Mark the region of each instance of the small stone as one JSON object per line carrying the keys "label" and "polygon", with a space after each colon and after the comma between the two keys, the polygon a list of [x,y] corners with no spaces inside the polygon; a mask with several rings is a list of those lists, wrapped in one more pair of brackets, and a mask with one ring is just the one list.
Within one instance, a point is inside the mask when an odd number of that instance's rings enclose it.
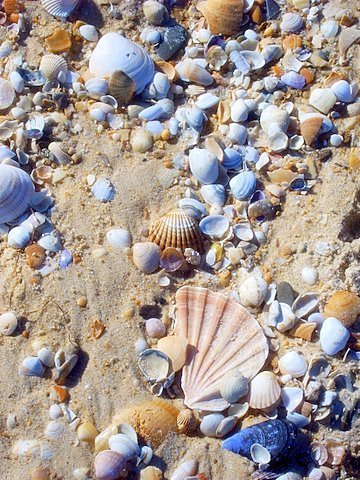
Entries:
{"label": "small stone", "polygon": [[285,303],[291,306],[293,303],[295,299],[295,294],[292,287],[289,283],[284,281],[285,282],[280,282],[277,286],[277,293],[276,298],[278,302]]}
{"label": "small stone", "polygon": [[147,320],[146,321],[146,330],[149,337],[156,338],[161,338],[165,336],[166,332],[166,328],[162,321],[160,319],[156,318],[151,318]]}
{"label": "small stone", "polygon": [[81,308],[85,308],[87,305],[87,298],[84,296],[80,296],[77,300],[77,305]]}
{"label": "small stone", "polygon": [[5,336],[9,336],[13,334],[17,327],[18,323],[17,317],[14,312],[6,312],[0,315],[0,334]]}
{"label": "small stone", "polygon": [[163,36],[162,41],[156,48],[156,52],[162,59],[166,61],[170,59],[177,51],[186,46],[188,37],[186,30],[178,24],[171,27],[167,27]]}

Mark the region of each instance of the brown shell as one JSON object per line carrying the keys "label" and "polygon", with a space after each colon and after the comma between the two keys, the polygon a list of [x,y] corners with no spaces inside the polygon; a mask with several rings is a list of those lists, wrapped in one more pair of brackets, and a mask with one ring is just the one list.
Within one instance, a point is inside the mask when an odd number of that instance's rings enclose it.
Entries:
{"label": "brown shell", "polygon": [[356,319],[360,314],[360,297],[355,294],[356,293],[341,290],[334,293],[329,299],[324,308],[325,317],[334,317],[338,319],[344,326],[348,328],[355,323]]}
{"label": "brown shell", "polygon": [[244,4],[243,0],[206,0],[198,3],[197,8],[205,17],[209,25],[212,34],[222,34],[228,36],[234,35],[239,32],[243,16]]}
{"label": "brown shell", "polygon": [[153,448],[157,448],[165,439],[170,432],[178,432],[177,423],[178,409],[168,402],[159,398],[151,401],[147,401],[136,405],[131,405],[121,410],[113,419],[113,424],[129,423],[135,430],[146,442],[150,443]]}
{"label": "brown shell", "polygon": [[178,208],[169,212],[154,223],[150,229],[149,238],[150,241],[156,243],[163,250],[168,247],[180,248],[183,252],[187,248],[191,248],[203,254],[204,249],[204,239],[195,220],[191,217],[182,209]]}
{"label": "brown shell", "polygon": [[3,0],[2,5],[3,9],[7,15],[13,14],[14,13],[18,13],[23,10],[23,4],[17,0]]}
{"label": "brown shell", "polygon": [[195,415],[193,411],[189,409],[185,409],[181,411],[180,411],[177,418],[177,425],[180,432],[185,434],[186,435],[190,434],[195,432],[199,424],[199,422]]}
{"label": "brown shell", "polygon": [[120,70],[115,70],[111,75],[109,79],[109,94],[116,98],[120,105],[123,104],[127,104],[131,99],[134,93],[135,89],[135,83],[130,77]]}
{"label": "brown shell", "polygon": [[311,145],[311,144],[314,140],[323,122],[323,117],[319,115],[320,116],[313,116],[308,118],[302,122],[301,121],[300,127],[300,131],[307,145]]}

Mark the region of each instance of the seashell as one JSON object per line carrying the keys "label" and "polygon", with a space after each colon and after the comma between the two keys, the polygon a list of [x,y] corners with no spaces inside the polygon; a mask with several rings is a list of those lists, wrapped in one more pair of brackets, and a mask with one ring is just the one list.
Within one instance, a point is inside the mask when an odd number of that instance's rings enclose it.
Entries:
{"label": "seashell", "polygon": [[118,101],[120,105],[128,104],[132,97],[135,91],[135,82],[125,73],[119,70],[114,70],[111,74],[109,80],[109,93]]}
{"label": "seashell", "polygon": [[46,443],[35,439],[21,440],[23,439],[16,441],[12,449],[12,454],[18,458],[23,459],[36,459],[47,460],[53,457],[53,453],[48,447]]}
{"label": "seashell", "polygon": [[140,448],[137,443],[126,435],[121,433],[113,435],[109,438],[109,446],[111,450],[119,453],[123,455],[127,461],[136,458],[140,453]]}
{"label": "seashell", "polygon": [[249,224],[245,223],[239,223],[233,226],[233,231],[236,237],[240,240],[246,241],[248,242],[252,240],[254,236],[254,233],[252,229]]}
{"label": "seashell", "polygon": [[303,24],[303,21],[300,15],[295,13],[285,13],[282,18],[282,20],[280,24],[280,29],[284,32],[289,32],[294,33],[298,31],[302,28]]}
{"label": "seashell", "polygon": [[207,137],[204,143],[206,151],[207,150],[211,153],[212,153],[222,162],[224,157],[224,153],[216,138],[212,137]]}
{"label": "seashell", "polygon": [[307,145],[311,145],[314,140],[319,132],[323,124],[323,120],[322,116],[318,115],[311,115],[311,116],[301,120],[300,125],[300,131]]}
{"label": "seashell", "polygon": [[231,120],[236,123],[246,121],[248,117],[249,110],[247,106],[243,100],[241,99],[237,99],[231,107]]}
{"label": "seashell", "polygon": [[143,48],[119,34],[114,32],[110,32],[101,37],[90,58],[89,65],[90,72],[94,75],[100,77],[109,77],[114,72],[118,70],[126,74],[135,84],[135,92],[140,93],[144,90],[145,86],[152,81],[155,71],[154,63],[150,57]]}
{"label": "seashell", "polygon": [[206,63],[216,71],[220,71],[223,66],[227,63],[228,59],[227,55],[221,46],[217,46],[215,45],[208,49],[208,50],[206,54]]}
{"label": "seashell", "polygon": [[317,306],[319,302],[319,296],[315,293],[309,292],[305,292],[297,297],[292,305],[292,309],[297,318],[303,318],[314,310]]}
{"label": "seashell", "polygon": [[92,98],[96,99],[100,99],[100,97],[107,95],[107,94],[109,90],[109,85],[107,80],[100,78],[95,77],[90,79],[85,83],[85,87],[89,96]]}
{"label": "seashell", "polygon": [[219,169],[218,160],[216,156],[204,149],[195,148],[190,151],[189,156],[189,164],[191,172],[198,181],[202,184],[211,184],[215,182],[217,178],[219,173]]}
{"label": "seashell", "polygon": [[269,310],[269,321],[271,325],[276,326],[277,330],[283,332],[289,330],[294,326],[297,321],[297,317],[296,316],[289,305],[285,303],[275,300],[271,304]]}
{"label": "seashell", "polygon": [[56,17],[66,18],[74,11],[80,2],[80,0],[42,0],[42,4],[46,11],[50,14]]}
{"label": "seashell", "polygon": [[97,42],[99,38],[99,36],[95,26],[86,24],[87,25],[81,25],[79,28],[79,32],[83,38],[90,42]]}
{"label": "seashell", "polygon": [[239,32],[243,18],[244,4],[243,0],[208,0],[199,2],[195,7],[203,14],[207,21],[212,34],[222,34],[226,36],[230,36]]}
{"label": "seashell", "polygon": [[62,150],[61,146],[62,146],[61,142],[51,142],[48,146],[48,148],[50,152],[53,156],[59,165],[63,166],[69,164],[71,161],[71,157],[66,153]]}
{"label": "seashell", "polygon": [[237,50],[232,50],[234,51],[231,51],[229,56],[232,63],[234,63],[237,70],[241,71],[244,75],[250,71],[250,65],[249,63],[241,52]]}
{"label": "seashell", "polygon": [[279,359],[279,362],[278,362],[280,370],[283,375],[288,374],[295,378],[302,377],[305,373],[307,369],[307,363],[305,357],[300,353],[293,351],[287,353]]}
{"label": "seashell", "polygon": [[114,418],[114,424],[124,423],[128,423],[134,428],[137,433],[155,448],[161,444],[169,433],[177,431],[177,426],[176,421],[178,413],[178,409],[168,402],[159,398],[157,399],[126,407]]}
{"label": "seashell", "polygon": [[326,115],[333,107],[336,102],[336,96],[330,88],[316,88],[311,92],[309,100],[309,104],[314,107],[322,113]]}
{"label": "seashell", "polygon": [[342,290],[341,291],[334,292],[325,305],[324,310],[324,315],[327,317],[334,317],[338,319],[344,326],[348,328],[354,324],[356,320],[360,313],[360,297],[354,293]]}
{"label": "seashell", "polygon": [[112,201],[115,195],[115,188],[111,182],[107,179],[98,179],[93,185],[91,189],[92,194],[100,201],[104,203]]}
{"label": "seashell", "polygon": [[166,74],[164,73],[156,72],[153,79],[153,84],[155,88],[156,92],[156,97],[157,99],[161,99],[166,98],[167,95],[170,88],[170,82]]}
{"label": "seashell", "polygon": [[239,173],[232,178],[229,183],[231,191],[235,198],[239,200],[245,200],[249,198],[254,192],[256,188],[256,177],[253,171],[249,170],[244,170]]}
{"label": "seashell", "polygon": [[303,399],[303,391],[301,388],[295,387],[285,387],[281,389],[281,400],[283,405],[289,412],[293,412],[301,403]]}
{"label": "seashell", "polygon": [[193,218],[185,211],[180,207],[169,212],[154,223],[151,228],[149,234],[149,239],[156,244],[162,249],[169,247],[178,248],[183,251],[187,248],[191,248],[202,253],[204,248],[204,242],[199,227]]}
{"label": "seashell", "polygon": [[202,219],[199,224],[199,227],[202,233],[206,235],[215,240],[222,239],[227,232],[230,224],[228,218],[222,215],[209,215]]}
{"label": "seashell", "polygon": [[204,86],[210,86],[214,81],[214,79],[207,70],[191,59],[188,58],[178,63],[175,68],[178,77],[183,81],[193,83]]}
{"label": "seashell", "polygon": [[156,318],[150,318],[146,320],[145,328],[148,335],[153,338],[160,338],[165,336],[166,332],[166,328],[164,324],[160,319]]}
{"label": "seashell", "polygon": [[251,459],[256,463],[260,465],[265,465],[269,464],[271,460],[271,456],[268,450],[260,444],[256,443],[255,443],[251,446],[250,451]]}
{"label": "seashell", "polygon": [[15,92],[14,88],[10,82],[1,78],[0,79],[0,111],[9,108],[12,104],[15,98]]}
{"label": "seashell", "polygon": [[289,140],[286,134],[287,133],[279,132],[281,131],[273,133],[271,136],[268,137],[268,148],[273,151],[276,152],[280,152],[284,150],[288,147]]}
{"label": "seashell", "polygon": [[18,321],[17,317],[15,313],[11,311],[7,312],[5,312],[0,315],[0,334],[5,336],[9,336],[13,334],[16,329],[18,325]]}
{"label": "seashell", "polygon": [[286,73],[281,76],[281,80],[283,83],[289,87],[296,89],[300,89],[304,88],[306,82],[304,77],[300,74],[294,71],[291,71]]}
{"label": "seashell", "polygon": [[95,439],[98,435],[98,433],[94,425],[90,422],[84,422],[79,425],[79,426],[76,431],[76,433],[78,440],[84,442],[92,444],[94,443]]}
{"label": "seashell", "polygon": [[187,108],[185,111],[185,118],[188,125],[195,130],[200,133],[202,132],[206,119],[206,117],[200,108]]}
{"label": "seashell", "polygon": [[112,229],[107,232],[106,237],[111,246],[118,248],[123,249],[131,247],[132,239],[131,233],[127,230],[122,228],[117,228],[119,229]]}
{"label": "seashell", "polygon": [[162,471],[158,468],[153,466],[149,466],[144,469],[140,471],[140,475],[139,480],[163,480],[163,475]]}
{"label": "seashell", "polygon": [[281,388],[275,375],[271,372],[267,371],[263,371],[256,375],[250,383],[249,386],[249,397],[248,402],[250,407],[256,409],[267,411],[270,411],[277,407],[280,402]]}
{"label": "seashell", "polygon": [[[185,396],[184,404],[190,408],[212,411],[221,411],[230,405],[221,397],[220,388],[222,379],[229,371],[239,370],[249,379],[253,378],[263,365],[268,353],[267,341],[256,321],[243,307],[225,296],[200,287],[181,287],[176,294],[176,334],[186,336],[192,348],[187,350],[187,362],[182,371],[182,379],[181,383]],[[231,337],[231,347],[229,350],[229,341]],[[251,350],[251,354],[247,354],[247,349]]]}
{"label": "seashell", "polygon": [[261,305],[265,299],[268,289],[267,283],[260,277],[252,275],[247,278],[240,286],[239,291],[240,300],[243,306],[248,307],[257,307]]}
{"label": "seashell", "polygon": [[291,329],[289,333],[293,336],[299,338],[310,341],[312,340],[312,336],[314,332],[317,327],[317,323],[309,322],[304,322],[297,325],[296,325]]}
{"label": "seashell", "polygon": [[[240,125],[236,123],[230,123],[229,128],[227,135],[227,136],[232,142],[237,143],[240,145],[244,145],[248,135],[248,131],[246,127],[242,125]],[[227,150],[228,149],[225,149],[225,154]],[[233,156],[235,155],[234,153]],[[230,167],[225,167],[228,168]]]}
{"label": "seashell", "polygon": [[220,124],[226,124],[230,121],[231,117],[231,111],[229,102],[225,100],[220,100],[219,104],[218,105],[217,114],[218,120]]}
{"label": "seashell", "polygon": [[41,348],[38,353],[38,357],[44,366],[51,368],[54,366],[54,357],[55,355],[53,351],[48,348]]}
{"label": "seashell", "polygon": [[22,93],[24,89],[25,85],[25,84],[23,79],[17,71],[13,71],[10,75],[10,82],[14,89],[16,93]]}
{"label": "seashell", "polygon": [[59,234],[55,231],[54,230],[50,232],[43,234],[39,240],[38,241],[38,245],[48,251],[56,253],[62,249],[61,240]]}
{"label": "seashell", "polygon": [[266,61],[263,55],[257,52],[253,51],[247,51],[245,50],[241,52],[242,57],[245,59],[248,64],[250,68],[250,71],[257,70],[261,68],[265,65]]}
{"label": "seashell", "polygon": [[[222,166],[226,168],[228,170],[232,170],[236,171],[240,170],[243,166],[243,157],[241,153],[236,150],[229,148],[225,148],[224,153],[224,158],[222,164]],[[236,124],[231,124],[234,125]]]}
{"label": "seashell", "polygon": [[320,29],[321,32],[326,39],[334,38],[337,35],[339,28],[337,21],[333,20],[328,20],[321,24]]}
{"label": "seashell", "polygon": [[208,437],[217,437],[216,433],[219,425],[220,425],[221,421],[225,419],[224,415],[220,413],[212,413],[214,414],[205,415],[202,420],[200,424],[200,430],[202,434]]}
{"label": "seashell", "polygon": [[172,335],[160,339],[157,345],[157,349],[167,355],[170,360],[171,366],[172,371],[177,372],[185,365],[188,343],[186,338],[178,335]]}
{"label": "seashell", "polygon": [[196,474],[198,470],[198,461],[196,460],[189,460],[180,464],[174,471],[170,477],[170,480],[184,480],[188,477],[190,477]]}
{"label": "seashell", "polygon": [[39,68],[43,73],[47,79],[52,80],[57,79],[59,74],[67,71],[67,64],[66,60],[62,57],[58,55],[52,54],[47,54],[42,57]]}
{"label": "seashell", "polygon": [[251,459],[251,448],[255,443],[261,445],[267,449],[271,456],[271,462],[285,459],[292,454],[297,445],[297,428],[292,424],[286,421],[275,419],[257,424],[244,429],[225,440],[222,444],[223,448]]}
{"label": "seashell", "polygon": [[169,19],[169,14],[167,8],[162,3],[152,0],[146,0],[142,6],[145,18],[151,25],[155,25],[159,26],[165,24]]}
{"label": "seashell", "polygon": [[351,27],[353,28],[346,28],[341,30],[339,37],[339,50],[341,55],[345,55],[348,49],[351,45],[359,40],[360,36],[360,30],[355,27]]}
{"label": "seashell", "polygon": [[14,220],[27,210],[32,201],[34,193],[34,187],[30,177],[28,174],[19,168],[2,163],[0,166],[0,223],[6,223]]}
{"label": "seashell", "polygon": [[184,265],[185,261],[184,257],[180,249],[175,248],[171,247],[167,247],[162,253],[160,260],[160,267],[169,272],[174,272],[181,269]]}
{"label": "seashell", "polygon": [[132,135],[130,140],[131,146],[134,152],[141,153],[143,153],[151,149],[153,145],[153,139],[151,133],[146,130],[140,129],[136,129]]}
{"label": "seashell", "polygon": [[8,234],[7,241],[9,246],[13,248],[20,249],[22,249],[26,247],[30,241],[31,240],[31,236],[29,232],[23,227],[21,225],[10,230]]}
{"label": "seashell", "polygon": [[266,64],[278,59],[282,56],[283,52],[282,48],[278,45],[268,45],[262,50],[261,54]]}
{"label": "seashell", "polygon": [[109,450],[102,450],[95,458],[95,475],[98,480],[118,480],[118,479],[126,476],[128,464],[126,458],[120,453]]}
{"label": "seashell", "polygon": [[309,285],[313,285],[317,283],[318,279],[318,273],[316,269],[311,267],[305,267],[301,270],[301,274],[303,281]]}
{"label": "seashell", "polygon": [[260,125],[267,135],[271,135],[276,132],[286,132],[288,128],[290,120],[290,115],[286,110],[278,108],[274,105],[270,105],[262,111],[260,118]]}
{"label": "seashell", "polygon": [[105,450],[109,449],[109,438],[113,435],[117,434],[118,432],[118,427],[115,425],[111,425],[104,430],[99,434],[98,434],[94,440],[94,448],[96,453]]}
{"label": "seashell", "polygon": [[221,438],[227,435],[236,425],[238,421],[238,417],[236,416],[228,416],[221,421],[217,428],[216,433],[216,437]]}
{"label": "seashell", "polygon": [[211,184],[209,185],[203,185],[200,190],[200,192],[205,202],[211,205],[215,205],[214,204],[222,206],[226,203],[226,194],[225,187],[220,184]]}
{"label": "seashell", "polygon": [[180,411],[177,417],[177,426],[180,433],[184,433],[186,435],[193,433],[196,431],[199,424],[198,420],[192,410],[188,409],[185,409]]}
{"label": "seashell", "polygon": [[133,246],[133,260],[135,265],[141,272],[149,274],[153,272],[158,269],[160,259],[161,251],[159,247],[156,243],[150,242],[143,242],[139,243],[135,243]]}
{"label": "seashell", "polygon": [[329,355],[332,356],[336,355],[338,352],[344,349],[348,341],[350,336],[349,332],[339,320],[334,317],[329,317],[323,322],[320,332],[320,344],[324,352]]}
{"label": "seashell", "polygon": [[288,412],[286,416],[286,419],[294,425],[300,428],[304,428],[305,426],[309,425],[310,421],[310,419],[296,412]]}
{"label": "seashell", "polygon": [[45,374],[45,369],[40,360],[36,357],[26,357],[23,361],[20,367],[19,372],[20,375],[29,376],[34,376],[41,377]]}
{"label": "seashell", "polygon": [[238,401],[241,397],[245,396],[248,392],[248,379],[241,374],[241,372],[233,370],[235,371],[230,372],[223,377],[220,387],[220,393],[223,398],[228,402],[232,404]]}
{"label": "seashell", "polygon": [[64,431],[64,425],[56,421],[49,421],[47,425],[45,431],[45,436],[50,439],[55,439],[61,436]]}
{"label": "seashell", "polygon": [[353,96],[351,86],[347,81],[343,80],[338,80],[340,81],[335,82],[331,87],[332,92],[334,93],[338,101],[344,102],[347,103],[351,102],[353,100]]}
{"label": "seashell", "polygon": [[24,7],[22,3],[20,1],[16,0],[3,0],[2,5],[2,7],[6,14],[10,16],[12,14],[16,14],[20,12]]}

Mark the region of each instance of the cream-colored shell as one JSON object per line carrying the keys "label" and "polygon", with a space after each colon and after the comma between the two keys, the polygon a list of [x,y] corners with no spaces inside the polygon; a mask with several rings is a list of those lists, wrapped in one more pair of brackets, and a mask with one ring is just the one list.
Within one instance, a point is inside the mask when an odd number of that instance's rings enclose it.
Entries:
{"label": "cream-colored shell", "polygon": [[67,63],[65,59],[59,55],[51,54],[47,54],[42,57],[39,68],[49,80],[57,79],[60,72],[67,72]]}
{"label": "cream-colored shell", "polygon": [[267,371],[263,371],[253,378],[253,379],[250,383],[249,399],[248,401],[251,408],[262,410],[270,410],[276,407],[280,403],[281,393],[281,388],[276,376],[271,372]]}
{"label": "cream-colored shell", "polygon": [[239,32],[243,16],[244,4],[243,0],[209,0],[200,2],[195,6],[205,17],[209,25],[212,34],[222,34],[228,36],[233,35]]}

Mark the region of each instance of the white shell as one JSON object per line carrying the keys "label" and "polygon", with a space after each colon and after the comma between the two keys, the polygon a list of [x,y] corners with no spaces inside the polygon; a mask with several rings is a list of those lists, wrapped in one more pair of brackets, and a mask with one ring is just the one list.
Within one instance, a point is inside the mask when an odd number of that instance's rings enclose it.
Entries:
{"label": "white shell", "polygon": [[119,34],[120,33],[110,32],[101,37],[90,58],[89,64],[89,68],[92,74],[101,77],[109,76],[116,70],[120,70],[130,77],[135,83],[136,94],[142,92],[147,84],[153,80],[155,70],[153,62],[151,58],[143,48]]}
{"label": "white shell", "polygon": [[100,78],[95,77],[90,79],[85,83],[85,87],[90,97],[96,99],[100,99],[100,97],[107,95],[109,89],[108,82],[107,80]]}
{"label": "white shell", "polygon": [[333,91],[329,88],[316,88],[311,92],[309,100],[309,104],[314,107],[322,113],[326,115],[332,108],[335,104],[337,99]]}
{"label": "white shell", "polygon": [[130,247],[132,242],[132,237],[129,231],[125,229],[120,228],[118,229],[112,229],[107,232],[106,237],[108,242],[114,247],[121,248],[119,249],[124,249]]}
{"label": "white shell", "polygon": [[197,473],[198,465],[198,461],[196,460],[189,460],[180,464],[171,475],[170,480],[185,480],[187,476],[188,477],[196,474]]}
{"label": "white shell", "polygon": [[6,109],[11,106],[15,98],[15,92],[14,88],[10,82],[1,78],[0,79],[0,111]]}
{"label": "white shell", "polygon": [[220,184],[211,184],[209,185],[203,185],[200,190],[201,195],[206,203],[210,205],[216,204],[221,206],[225,205],[226,197],[225,187]]}
{"label": "white shell", "polygon": [[208,86],[212,84],[214,80],[213,78],[207,70],[194,61],[190,59],[186,59],[178,63],[175,68],[178,76],[182,81],[194,83],[199,85]]}
{"label": "white shell", "polygon": [[48,145],[48,149],[50,153],[52,153],[53,156],[58,164],[62,166],[65,165],[69,164],[71,162],[71,158],[67,153],[62,150],[62,146],[61,142],[52,142]]}
{"label": "white shell", "polygon": [[26,357],[23,361],[20,367],[19,372],[20,375],[29,376],[34,376],[41,377],[44,375],[45,369],[40,360],[36,357]]}
{"label": "white shell", "polygon": [[303,318],[314,310],[317,306],[319,302],[319,295],[315,293],[311,292],[306,292],[299,295],[295,300],[292,306],[293,311],[298,318]]}
{"label": "white shell", "polygon": [[325,353],[332,356],[337,354],[340,351],[345,348],[347,342],[350,336],[349,332],[339,320],[333,317],[328,317],[324,322],[321,328],[320,333],[320,343],[322,348]]}
{"label": "white shell", "polygon": [[231,107],[231,117],[232,121],[238,123],[238,122],[242,122],[247,120],[248,114],[249,111],[247,106],[244,101],[245,100],[239,99],[234,102],[234,103]]}
{"label": "white shell", "polygon": [[22,92],[24,89],[25,84],[23,79],[17,71],[13,71],[10,75],[10,81],[14,89],[17,93],[22,93]]}
{"label": "white shell", "polygon": [[79,31],[82,37],[86,39],[87,41],[92,42],[97,42],[99,37],[98,33],[96,29],[93,25],[91,25],[85,24],[87,25],[82,25],[79,27]]}
{"label": "white shell", "polygon": [[43,234],[41,238],[38,240],[38,244],[43,248],[48,251],[56,253],[56,252],[60,251],[62,247],[60,237],[58,233],[54,230],[50,232]]}
{"label": "white shell", "polygon": [[227,435],[236,425],[239,419],[237,416],[228,416],[223,419],[218,426],[217,430],[216,431],[216,437],[221,438]]}
{"label": "white shell", "polygon": [[225,419],[224,415],[223,415],[219,413],[215,413],[204,416],[200,424],[200,430],[203,434],[204,435],[210,437],[217,437],[216,433],[219,426],[221,422]]}
{"label": "white shell", "polygon": [[195,102],[195,105],[199,108],[203,110],[206,110],[211,108],[215,106],[219,103],[220,99],[219,97],[211,93],[206,93],[199,95],[199,96]]}
{"label": "white shell", "polygon": [[143,242],[141,243],[135,243],[133,246],[133,259],[134,263],[139,270],[144,273],[148,274],[154,272],[159,266],[160,257],[161,251],[159,247],[155,243],[149,242]]}
{"label": "white shell", "polygon": [[16,457],[28,460],[29,458],[34,459],[40,459],[45,460],[49,459],[53,456],[53,452],[49,449],[46,443],[34,439],[22,440],[17,440],[12,449],[12,454]]}
{"label": "white shell", "polygon": [[14,228],[9,231],[7,241],[8,241],[8,245],[12,247],[12,248],[21,249],[25,248],[29,243],[31,238],[31,236],[27,229],[21,226],[19,226]]}
{"label": "white shell", "polygon": [[286,416],[286,420],[287,420],[294,424],[300,428],[302,428],[310,424],[310,419],[296,412],[288,412]]}
{"label": "white shell", "polygon": [[305,357],[300,353],[293,351],[287,353],[279,359],[279,367],[282,374],[289,374],[295,378],[302,377],[305,373],[307,369],[307,363]]}
{"label": "white shell", "polygon": [[63,412],[61,408],[58,404],[53,404],[52,406],[51,404],[49,411],[49,415],[52,420],[56,420],[62,416],[63,414]]}
{"label": "white shell", "polygon": [[166,98],[167,95],[170,88],[170,82],[168,77],[165,73],[157,72],[156,72],[153,79],[153,84],[155,88],[156,92],[156,99],[161,99]]}
{"label": "white shell", "polygon": [[55,439],[61,436],[61,435],[64,431],[64,425],[56,421],[52,420],[47,425],[45,431],[45,435],[46,437],[51,439]]}
{"label": "white shell", "polygon": [[110,202],[114,198],[115,194],[115,188],[111,182],[107,179],[98,179],[94,184],[91,189],[93,195],[100,201],[106,203],[106,202]]}
{"label": "white shell", "polygon": [[267,283],[261,278],[257,276],[252,275],[245,280],[240,286],[239,290],[240,300],[243,306],[248,307],[256,307],[260,306],[263,302],[266,296],[268,289]]}
{"label": "white shell", "polygon": [[273,151],[278,152],[280,152],[284,150],[288,147],[289,140],[286,134],[282,132],[275,132],[275,133],[271,135],[268,139],[268,148]]}
{"label": "white shell", "polygon": [[301,274],[303,281],[309,285],[315,285],[317,282],[319,277],[318,272],[315,268],[311,267],[305,267],[301,270]]}
{"label": "white shell", "polygon": [[222,215],[209,215],[204,218],[200,221],[199,226],[201,232],[213,239],[216,240],[222,239],[227,232],[229,228],[229,222],[228,218]]}
{"label": "white shell", "polygon": [[289,113],[285,110],[281,109],[274,105],[270,105],[262,111],[260,118],[260,125],[267,135],[271,135],[277,132],[286,132],[289,125],[290,119]]}
{"label": "white shell", "polygon": [[19,168],[5,164],[0,164],[0,223],[6,223],[12,221],[21,215],[28,207],[31,202],[34,192],[34,187],[30,177],[28,174]]}
{"label": "white shell", "polygon": [[348,103],[352,101],[353,97],[351,86],[347,81],[343,80],[338,80],[340,81],[335,82],[331,87],[332,92],[334,93],[338,101]]}
{"label": "white shell", "polygon": [[235,235],[239,240],[248,241],[248,242],[252,240],[254,236],[254,233],[252,229],[248,223],[239,223],[233,226],[233,231]]}
{"label": "white shell", "polygon": [[296,316],[289,305],[285,303],[275,300],[271,304],[269,310],[269,321],[270,325],[275,326],[279,331],[283,332],[289,330],[294,326],[297,321],[297,317]]}
{"label": "white shell", "polygon": [[72,11],[76,8],[80,1],[81,0],[42,0],[42,4],[47,12],[52,15],[56,17],[66,18],[70,15]]}
{"label": "white shell", "polygon": [[256,409],[267,411],[273,410],[280,403],[281,388],[276,376],[271,371],[262,371],[252,379],[249,385],[249,395],[248,402],[250,407]]}
{"label": "white shell", "polygon": [[67,63],[65,59],[59,55],[51,54],[47,54],[42,57],[39,68],[43,73],[47,79],[52,80],[57,79],[60,72],[67,72]]}
{"label": "white shell", "polygon": [[115,435],[110,436],[109,441],[109,445],[110,449],[117,452],[122,454],[129,460],[136,457],[140,454],[140,449],[138,445],[130,438],[124,434],[120,433]]}
{"label": "white shell", "polygon": [[248,379],[242,375],[240,371],[235,370],[225,375],[221,383],[220,390],[221,395],[225,400],[231,404],[235,403],[242,397],[247,394],[248,390]]}
{"label": "white shell", "polygon": [[281,398],[283,406],[289,411],[292,412],[300,405],[303,399],[303,391],[301,388],[295,387],[284,387],[281,391]]}
{"label": "white shell", "polygon": [[7,312],[5,312],[0,315],[0,335],[9,336],[13,334],[17,327],[18,323],[17,317],[15,313],[11,311]]}
{"label": "white shell", "polygon": [[303,22],[301,16],[295,13],[285,13],[282,18],[282,20],[280,24],[280,27],[283,32],[296,32],[302,28]]}
{"label": "white shell", "polygon": [[52,368],[55,364],[54,360],[55,356],[55,353],[50,349],[45,347],[41,349],[40,349],[38,353],[38,357],[42,363],[44,365],[50,368]]}
{"label": "white shell", "polygon": [[322,24],[320,28],[321,32],[326,39],[329,39],[334,37],[337,35],[339,28],[337,21],[333,20],[329,20],[322,23]]}
{"label": "white shell", "polygon": [[191,172],[198,181],[202,184],[211,184],[215,182],[218,176],[219,170],[218,160],[216,156],[204,149],[195,148],[190,151],[189,156],[189,163]]}
{"label": "white shell", "polygon": [[251,445],[250,451],[251,457],[254,462],[258,464],[263,465],[269,464],[271,460],[271,456],[269,452],[265,447],[260,444],[256,443],[255,443]]}

